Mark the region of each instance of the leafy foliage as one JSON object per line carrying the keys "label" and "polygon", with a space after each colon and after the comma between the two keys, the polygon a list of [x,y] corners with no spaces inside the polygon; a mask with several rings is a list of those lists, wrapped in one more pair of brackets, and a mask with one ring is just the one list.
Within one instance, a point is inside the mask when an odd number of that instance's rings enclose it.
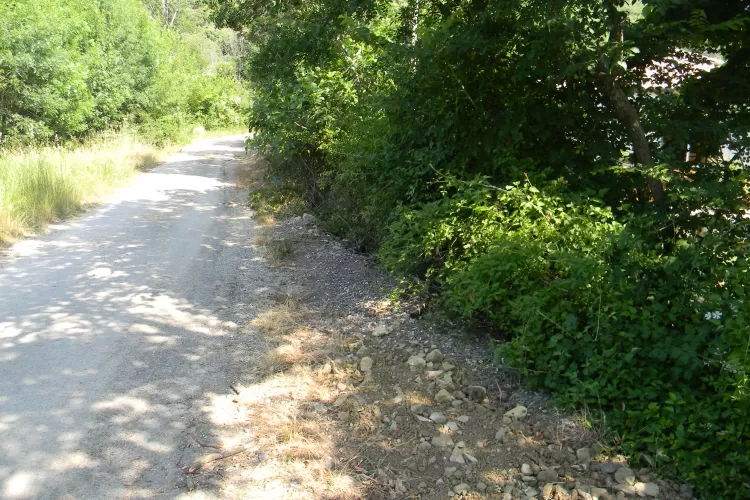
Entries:
{"label": "leafy foliage", "polygon": [[450,310],[466,318],[490,322],[510,340],[497,348],[499,357],[557,395],[561,403],[601,407],[629,452],[640,454],[695,483],[710,497],[741,498],[750,482],[750,458],[741,452],[750,445],[748,375],[750,360],[747,297],[747,152],[750,146],[750,56],[747,2],[702,0],[581,0],[577,1],[453,0],[258,2],[254,0],[209,1],[217,20],[243,31],[254,45],[247,62],[255,93],[250,123],[257,131],[254,143],[273,157],[271,173],[283,189],[301,192],[330,228],[378,254],[388,268],[425,278]]}
{"label": "leafy foliage", "polygon": [[[212,127],[238,126],[243,120],[245,93],[232,70],[222,72],[219,63],[233,65],[231,57],[213,38],[221,39],[222,30],[217,30],[197,6],[184,5],[187,15],[172,17],[181,21],[177,26],[181,31],[167,30],[151,17],[145,6],[138,0],[52,0],[43,2],[1,2],[0,7],[0,145],[10,146],[27,144],[70,141],[107,129],[135,125],[155,141],[176,140],[197,124]],[[206,45],[214,47],[212,52],[205,52]]]}

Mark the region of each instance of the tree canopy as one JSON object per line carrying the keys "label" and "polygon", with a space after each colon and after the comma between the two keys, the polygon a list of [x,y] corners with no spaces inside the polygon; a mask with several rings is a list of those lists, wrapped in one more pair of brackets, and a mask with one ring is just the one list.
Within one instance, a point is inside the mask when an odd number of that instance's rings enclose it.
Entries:
{"label": "tree canopy", "polygon": [[165,26],[140,0],[54,0],[34,1],[19,0],[0,3],[0,145],[63,142],[103,130],[129,125],[139,126],[159,140],[175,133],[182,125],[194,122],[209,126],[239,124],[243,91],[237,81],[233,57],[239,55],[237,37],[232,30],[218,30],[208,17],[204,7],[197,2],[184,0],[178,5],[172,0],[161,2],[172,8],[169,21]]}

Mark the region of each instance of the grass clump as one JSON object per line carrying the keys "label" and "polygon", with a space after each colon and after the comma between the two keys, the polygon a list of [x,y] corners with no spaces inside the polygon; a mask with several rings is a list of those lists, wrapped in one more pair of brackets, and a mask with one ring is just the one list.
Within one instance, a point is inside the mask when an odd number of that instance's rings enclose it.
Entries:
{"label": "grass clump", "polygon": [[76,148],[48,147],[34,148],[0,153],[0,243],[8,243],[31,232],[38,231],[46,224],[74,214],[90,203],[95,203],[114,188],[123,184],[139,170],[148,170],[160,163],[161,151],[129,135],[103,137]]}

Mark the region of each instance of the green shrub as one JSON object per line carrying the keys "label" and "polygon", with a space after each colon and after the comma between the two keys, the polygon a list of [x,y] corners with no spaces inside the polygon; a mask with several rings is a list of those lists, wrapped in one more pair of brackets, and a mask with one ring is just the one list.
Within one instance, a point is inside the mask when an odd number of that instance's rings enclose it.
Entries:
{"label": "green shrub", "polygon": [[254,42],[247,63],[254,80],[250,125],[258,131],[254,144],[273,157],[272,175],[299,200],[319,214],[327,228],[378,254],[391,270],[424,278],[447,308],[468,319],[490,322],[508,338],[497,354],[567,404],[601,407],[628,454],[648,453],[650,462],[678,472],[711,497],[742,498],[750,467],[739,451],[747,447],[747,379],[749,335],[746,322],[747,167],[728,151],[746,152],[750,146],[748,39],[749,14],[743,3],[708,0],[650,0],[646,2],[603,0],[531,2],[521,0],[385,2],[210,2],[217,18],[244,31]]}
{"label": "green shrub", "polygon": [[654,229],[670,221],[654,221],[651,213],[618,221],[597,197],[573,195],[557,182],[540,189],[517,184],[498,190],[481,181],[462,183],[453,180],[442,185],[444,198],[403,212],[391,226],[379,254],[385,264],[398,272],[421,273],[444,290],[444,305],[465,318],[491,322],[511,340],[496,347],[503,362],[519,369],[531,382],[552,391],[562,404],[603,409],[610,429],[619,433],[628,452],[648,455],[650,462],[675,472],[707,491],[730,499],[733,485],[750,480],[750,457],[744,452],[750,445],[750,418],[748,321],[750,316],[745,291],[749,284],[745,243],[750,225],[745,221],[712,216],[709,231],[676,239],[666,249]]}

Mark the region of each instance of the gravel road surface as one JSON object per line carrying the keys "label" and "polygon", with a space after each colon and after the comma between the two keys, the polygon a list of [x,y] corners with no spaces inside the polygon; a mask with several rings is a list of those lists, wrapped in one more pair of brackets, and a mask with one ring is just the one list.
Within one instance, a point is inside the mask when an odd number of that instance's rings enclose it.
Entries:
{"label": "gravel road surface", "polygon": [[45,236],[19,243],[0,256],[0,499],[66,499],[178,498],[187,438],[198,426],[204,434],[212,431],[207,409],[217,395],[230,393],[230,384],[239,381],[258,348],[237,328],[264,296],[271,280],[251,243],[254,224],[245,206],[246,194],[235,187],[235,174],[244,156],[242,135],[196,142],[152,172],[142,174],[102,206],[77,219],[51,229]]}

